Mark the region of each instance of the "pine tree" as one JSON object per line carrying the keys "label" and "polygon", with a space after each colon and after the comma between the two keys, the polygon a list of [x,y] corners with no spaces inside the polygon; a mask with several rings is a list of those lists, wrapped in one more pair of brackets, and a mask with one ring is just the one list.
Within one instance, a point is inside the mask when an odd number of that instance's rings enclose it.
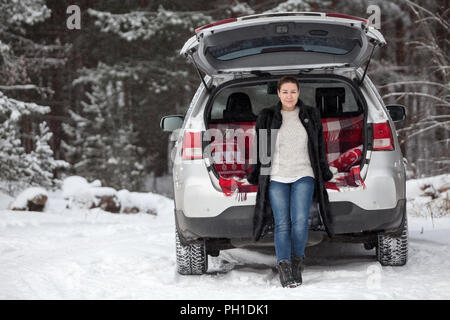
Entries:
{"label": "pine tree", "polygon": [[49,111],[49,107],[39,106],[33,103],[27,103],[9,98],[0,91],[0,181],[2,181],[2,188],[10,194],[14,194],[18,191],[28,186],[37,186],[50,187],[54,186],[57,181],[53,179],[53,171],[59,168],[67,167],[67,162],[53,159],[53,152],[50,148],[49,143],[52,134],[44,122],[39,125],[40,130],[35,137],[35,149],[27,153],[22,144],[22,135],[19,123],[22,117],[26,115],[40,114],[44,114]]}
{"label": "pine tree", "polygon": [[19,183],[25,184],[23,180],[29,176],[28,167],[29,159],[22,145],[21,140],[17,131],[15,123],[8,119],[9,120],[4,120],[0,126],[0,180],[2,183],[0,187],[9,194],[13,194],[23,186]]}
{"label": "pine tree", "polygon": [[53,186],[57,181],[53,179],[54,171],[67,165],[64,161],[54,161],[53,152],[49,145],[52,135],[45,123],[41,122],[43,117],[50,113],[51,109],[31,102],[23,102],[38,100],[51,96],[52,90],[46,86],[43,75],[46,70],[62,65],[65,61],[60,56],[64,49],[59,45],[33,41],[28,34],[29,28],[33,27],[49,18],[51,13],[44,0],[32,0],[16,1],[0,0],[0,149],[0,187],[12,194],[30,185],[41,185],[45,187]]}
{"label": "pine tree", "polygon": [[118,101],[118,95],[109,86],[109,91],[98,85],[93,85],[92,92],[85,93],[89,101],[82,103],[81,115],[70,112],[76,126],[64,126],[66,132],[72,140],[71,146],[66,146],[67,153],[72,160],[75,173],[90,179],[101,179],[104,185],[118,188],[141,189],[144,175],[144,165],[142,159],[143,150],[135,145],[137,134],[133,131],[133,126],[128,120]]}
{"label": "pine tree", "polygon": [[60,160],[55,160],[53,156],[53,152],[49,145],[52,135],[45,121],[39,124],[39,134],[36,138],[35,144],[35,148],[29,155],[30,160],[29,167],[32,171],[30,178],[30,184],[49,188],[60,183],[59,179],[54,179],[54,171],[62,168],[66,168],[70,165],[66,161]]}

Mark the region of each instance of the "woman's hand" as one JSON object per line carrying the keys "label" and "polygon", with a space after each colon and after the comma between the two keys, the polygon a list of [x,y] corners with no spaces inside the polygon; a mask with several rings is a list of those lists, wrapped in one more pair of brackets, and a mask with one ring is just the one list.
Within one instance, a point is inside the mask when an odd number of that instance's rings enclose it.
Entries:
{"label": "woman's hand", "polygon": [[239,182],[247,185],[250,184],[246,178],[237,178],[236,176],[235,180]]}
{"label": "woman's hand", "polygon": [[337,172],[338,174],[338,169],[332,166],[329,166],[330,171],[333,173],[333,177]]}
{"label": "woman's hand", "polygon": [[331,179],[327,181],[330,182],[335,182],[337,177],[338,171],[338,169],[332,166],[329,166],[329,169],[333,175]]}

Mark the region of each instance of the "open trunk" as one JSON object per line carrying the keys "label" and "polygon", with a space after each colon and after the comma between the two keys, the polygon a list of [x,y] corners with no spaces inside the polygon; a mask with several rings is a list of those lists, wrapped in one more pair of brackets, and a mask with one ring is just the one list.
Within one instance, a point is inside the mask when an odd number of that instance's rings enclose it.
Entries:
{"label": "open trunk", "polygon": [[307,12],[266,14],[229,19],[208,25],[196,30],[196,35],[189,39],[182,48],[180,54],[193,60],[197,67],[208,75],[214,76],[227,73],[284,71],[289,70],[349,67],[357,69],[363,65],[369,58],[375,47],[385,45],[385,39],[377,30],[367,24],[364,19],[342,15]]}
{"label": "open trunk", "polygon": [[[264,108],[275,104],[279,101],[276,92],[276,79],[269,77],[264,79],[241,81],[233,81],[217,89],[209,102],[205,112],[206,129],[215,129],[222,134],[222,139],[213,139],[210,145],[213,157],[209,168],[218,180],[234,179],[238,181],[246,178],[252,166],[254,129],[257,115]],[[358,89],[347,78],[336,76],[311,76],[300,77],[300,98],[306,105],[315,106],[320,110],[324,131],[324,136],[328,161],[330,165],[338,169],[337,180],[326,183],[326,188],[338,190],[343,187],[358,187],[364,184],[359,175],[360,166],[365,153],[365,125],[366,111],[365,103]],[[248,186],[245,192],[257,192],[257,186]],[[242,139],[238,138],[239,129],[241,129]]]}

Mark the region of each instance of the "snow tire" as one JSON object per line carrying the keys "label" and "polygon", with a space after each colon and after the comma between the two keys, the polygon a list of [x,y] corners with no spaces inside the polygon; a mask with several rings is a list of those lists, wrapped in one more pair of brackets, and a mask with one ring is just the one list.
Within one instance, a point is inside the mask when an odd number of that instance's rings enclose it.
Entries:
{"label": "snow tire", "polygon": [[200,275],[206,273],[208,266],[208,257],[206,253],[205,243],[191,244],[183,245],[180,240],[179,232],[176,229],[176,255],[177,273],[184,275]]}
{"label": "snow tire", "polygon": [[396,237],[388,235],[378,235],[377,259],[382,266],[402,266],[406,264],[408,256],[408,227],[406,217],[403,229],[401,235]]}

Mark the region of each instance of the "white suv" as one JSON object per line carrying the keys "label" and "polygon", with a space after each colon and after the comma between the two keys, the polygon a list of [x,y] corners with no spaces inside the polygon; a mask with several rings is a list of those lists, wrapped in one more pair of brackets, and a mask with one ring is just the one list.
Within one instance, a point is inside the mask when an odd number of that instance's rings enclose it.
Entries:
{"label": "white suv", "polygon": [[[326,183],[335,233],[332,241],[361,242],[368,249],[376,248],[378,259],[382,265],[403,265],[407,262],[408,241],[405,187],[405,168],[395,129],[394,122],[405,119],[405,107],[397,105],[385,106],[375,87],[365,74],[374,50],[386,44],[382,35],[361,18],[338,14],[300,12],[255,15],[224,20],[197,29],[195,35],[186,42],[180,53],[193,61],[202,81],[185,116],[177,115],[166,116],[161,119],[161,129],[172,132],[175,143],[172,154],[176,229],[176,249],[178,272],[182,274],[201,274],[207,271],[208,255],[217,256],[220,250],[239,247],[273,246],[273,233],[269,228],[258,242],[252,239],[254,210],[257,187],[245,183],[252,162],[255,119],[261,110],[277,103],[276,82],[283,75],[294,75],[300,83],[300,97],[305,104],[318,108],[322,117],[328,162],[339,170],[332,181]],[[326,231],[317,202],[312,202],[308,246],[330,238]],[[210,130],[224,133],[228,130],[238,130],[245,133],[245,143],[237,144],[235,139],[225,135],[223,140],[211,140]],[[223,145],[225,150],[209,153],[213,145]]]}

